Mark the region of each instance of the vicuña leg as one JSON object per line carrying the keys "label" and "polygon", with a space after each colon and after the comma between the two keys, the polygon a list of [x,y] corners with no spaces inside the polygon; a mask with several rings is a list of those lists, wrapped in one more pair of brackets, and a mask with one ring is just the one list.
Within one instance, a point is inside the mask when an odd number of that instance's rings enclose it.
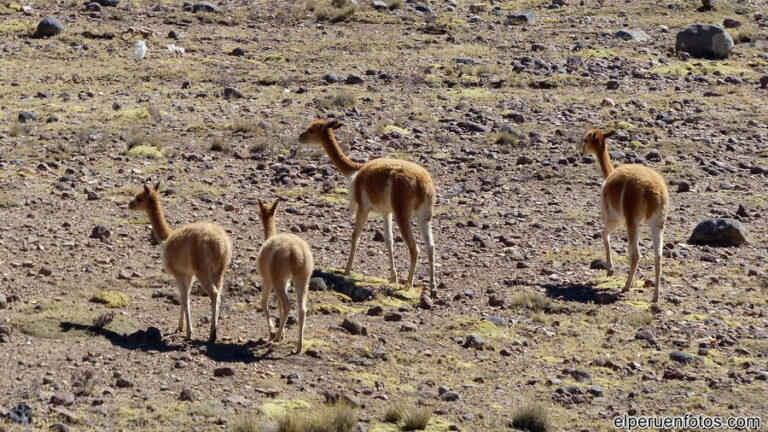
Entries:
{"label": "vicu\u00f1a leg", "polygon": [[629,272],[625,287],[624,286],[623,292],[629,291],[633,284],[639,261],[639,240],[638,235],[639,228],[637,223],[632,220],[627,220],[628,245],[630,264]]}
{"label": "vicu\u00f1a leg", "polygon": [[261,298],[261,304],[262,312],[266,319],[268,324],[269,334],[268,340],[271,341],[274,335],[275,329],[272,321],[270,316],[269,307],[269,301],[273,285],[272,281],[267,279],[262,279]]}
{"label": "vicu\u00f1a leg", "polygon": [[175,276],[179,292],[179,297],[181,308],[181,314],[180,314],[178,330],[181,333],[184,329],[184,323],[186,323],[186,339],[191,339],[192,333],[190,307],[190,293],[192,281],[192,276],[184,275]]}
{"label": "vicu\u00f1a leg", "polygon": [[398,281],[397,276],[395,265],[393,249],[394,249],[393,240],[392,217],[392,213],[387,213],[384,217],[384,234],[386,246],[389,255],[390,277],[389,281],[392,283],[396,283]]}
{"label": "vicu\u00f1a leg", "polygon": [[427,248],[427,252],[429,263],[430,289],[430,293],[433,298],[437,298],[437,293],[435,277],[435,248],[432,230],[431,220],[426,220],[426,219],[419,222],[419,226],[425,243]]}
{"label": "vicu\u00f1a leg", "polygon": [[663,222],[659,223],[653,223],[651,226],[653,245],[655,260],[655,284],[653,302],[658,302],[660,293],[662,266],[663,228]]}
{"label": "vicu\u00f1a leg", "polygon": [[296,350],[297,354],[301,353],[303,346],[305,320],[307,309],[306,299],[308,290],[310,275],[303,275],[300,277],[294,278],[293,282],[297,295],[298,323],[298,340]]}
{"label": "vicu\u00f1a leg", "polygon": [[283,339],[285,326],[291,309],[290,300],[287,295],[288,281],[276,281],[275,286],[275,290],[280,306],[280,323],[274,338],[274,342],[279,342]]}
{"label": "vicu\u00f1a leg", "polygon": [[604,244],[606,259],[607,275],[611,277],[614,273],[612,255],[610,235],[616,228],[618,224],[617,220],[613,219],[606,219],[604,223],[603,235],[602,235]]}
{"label": "vicu\u00f1a leg", "polygon": [[368,212],[360,207],[358,207],[356,215],[356,219],[352,237],[352,241],[350,253],[347,265],[345,269],[345,274],[350,274],[356,251],[361,233],[364,226],[367,221],[368,216]]}
{"label": "vicu\u00f1a leg", "polygon": [[395,219],[400,229],[403,238],[409,250],[410,256],[410,264],[408,276],[406,283],[406,288],[412,287],[417,263],[419,254],[419,248],[413,236],[411,224],[411,215],[403,212],[395,215]]}

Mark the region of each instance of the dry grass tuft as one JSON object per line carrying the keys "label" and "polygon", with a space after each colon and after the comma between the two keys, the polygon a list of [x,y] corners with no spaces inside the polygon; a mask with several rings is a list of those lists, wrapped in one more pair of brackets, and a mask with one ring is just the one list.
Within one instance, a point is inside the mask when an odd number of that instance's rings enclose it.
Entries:
{"label": "dry grass tuft", "polygon": [[529,403],[517,409],[513,416],[512,426],[517,429],[530,432],[548,432],[553,430],[546,407],[539,403]]}
{"label": "dry grass tuft", "polygon": [[339,403],[332,405],[326,405],[320,409],[309,412],[289,412],[279,421],[278,425],[277,432],[352,432],[356,426],[359,418],[359,413],[358,409],[346,403]]}
{"label": "dry grass tuft", "polygon": [[401,402],[390,405],[385,412],[384,417],[384,421],[391,423],[396,423],[402,420],[404,412],[407,408],[405,404]]}
{"label": "dry grass tuft", "polygon": [[327,110],[336,108],[347,109],[353,108],[356,104],[356,98],[355,94],[347,90],[342,90],[334,95],[316,101],[316,107]]}
{"label": "dry grass tuft", "polygon": [[510,306],[517,308],[525,308],[535,312],[539,312],[554,313],[558,312],[561,308],[554,304],[552,300],[540,294],[528,292],[519,292],[510,298]]}
{"label": "dry grass tuft", "polygon": [[405,412],[403,416],[403,425],[402,430],[406,431],[421,430],[425,430],[427,427],[431,419],[432,413],[430,409],[426,407],[415,407]]}
{"label": "dry grass tuft", "polygon": [[231,424],[230,431],[233,432],[261,432],[261,425],[256,416],[252,414],[248,413],[244,413],[235,417]]}
{"label": "dry grass tuft", "polygon": [[306,7],[313,13],[317,21],[326,21],[334,23],[347,20],[356,12],[357,6],[349,0],[319,0],[313,3],[310,1]]}

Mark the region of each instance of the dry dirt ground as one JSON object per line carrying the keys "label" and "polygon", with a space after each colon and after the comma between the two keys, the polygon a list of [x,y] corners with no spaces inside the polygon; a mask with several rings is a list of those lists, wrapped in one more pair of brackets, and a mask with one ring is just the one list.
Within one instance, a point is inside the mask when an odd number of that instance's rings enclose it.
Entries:
{"label": "dry dirt ground", "polygon": [[[699,12],[695,1],[668,0],[569,2],[559,9],[546,9],[547,1],[410,1],[379,11],[363,0],[345,21],[317,21],[344,12],[324,0],[221,1],[219,13],[185,11],[180,1],[122,0],[93,19],[80,2],[30,0],[31,15],[25,15],[12,0],[0,4],[0,204],[4,221],[0,229],[1,325],[11,329],[0,349],[0,412],[26,401],[33,410],[35,431],[60,422],[73,430],[245,430],[247,425],[273,424],[284,414],[301,415],[324,402],[323,392],[342,392],[359,399],[361,425],[370,432],[397,431],[400,426],[383,421],[386,408],[397,402],[428,407],[433,413],[428,430],[509,431],[516,409],[530,403],[545,409],[555,430],[612,431],[611,418],[620,414],[765,415],[768,410],[768,367],[766,241],[768,140],[768,90],[758,88],[758,79],[768,73],[766,23],[755,20],[755,12],[768,13],[764,2],[720,0],[715,11]],[[254,262],[263,237],[255,200],[284,198],[278,229],[300,233],[313,248],[317,267],[329,282],[346,261],[353,220],[346,209],[346,182],[318,149],[298,145],[297,135],[315,117],[341,118],[340,140],[354,160],[393,156],[422,163],[433,174],[439,193],[435,224],[441,301],[428,310],[418,306],[427,274],[426,257],[422,254],[413,291],[380,279],[388,274],[384,244],[374,240],[382,222],[374,217],[365,228],[351,285],[372,290],[375,298],[362,301],[331,291],[311,291],[305,354],[291,355],[297,329],[291,325],[284,344],[265,346],[266,324],[257,305],[260,285]],[[618,266],[614,278],[589,265],[603,256],[598,205],[601,176],[593,160],[578,154],[579,137],[590,127],[614,127],[620,132],[610,142],[617,163],[640,162],[659,170],[672,185],[660,310],[651,307],[649,234],[643,231],[641,275],[633,291],[619,293],[628,267],[623,230],[614,235]],[[127,211],[127,204],[144,181],[162,181],[167,215],[172,226],[203,219],[218,222],[229,230],[236,250],[227,280],[217,345],[206,345],[209,301],[193,296],[194,339],[188,342],[173,332],[179,314],[173,281],[163,273],[145,216]],[[721,23],[725,17],[740,20],[734,53],[728,61],[682,60],[671,54],[676,32],[690,23]],[[697,222],[719,216],[737,216],[749,231],[753,243],[739,248],[694,247],[685,243]],[[56,15],[68,29],[56,38],[38,39],[27,37],[45,15]],[[646,30],[652,41],[626,42],[612,36],[620,28]],[[531,9],[539,20],[532,25],[506,25],[507,14]],[[151,327],[162,330],[162,342],[122,336]],[[131,60],[134,42],[144,38],[151,51],[142,62]],[[353,335],[339,327],[346,317],[365,327],[367,335]],[[399,275],[407,273],[405,244],[397,242]],[[113,307],[91,301],[101,291],[112,291]],[[669,357],[677,350],[697,357],[686,365]],[[244,97],[222,97],[226,86],[235,86]],[[20,124],[20,111],[35,112],[37,119]],[[186,49],[180,58],[165,48],[169,43]],[[109,236],[90,236],[98,224],[109,230]],[[232,376],[214,376],[218,368],[231,368]],[[679,193],[677,183],[686,181],[691,190]],[[194,401],[179,400],[184,388]]]}

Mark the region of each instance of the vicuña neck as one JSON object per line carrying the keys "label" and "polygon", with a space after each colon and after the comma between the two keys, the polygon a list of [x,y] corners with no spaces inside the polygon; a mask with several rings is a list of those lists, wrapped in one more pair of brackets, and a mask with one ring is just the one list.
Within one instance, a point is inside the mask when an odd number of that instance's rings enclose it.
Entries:
{"label": "vicu\u00f1a neck", "polygon": [[150,199],[149,203],[149,207],[147,211],[156,239],[160,242],[164,242],[170,235],[172,231],[165,218],[163,213],[162,206],[158,198]]}
{"label": "vicu\u00f1a neck", "polygon": [[264,222],[264,229],[265,241],[277,234],[275,219],[276,218],[272,217],[268,221]]}
{"label": "vicu\u00f1a neck", "polygon": [[329,128],[322,142],[322,146],[334,165],[345,177],[349,177],[356,173],[360,169],[362,165],[351,160],[347,156],[343,151],[337,141],[333,130]]}
{"label": "vicu\u00f1a neck", "polygon": [[607,148],[601,152],[597,154],[597,159],[605,179],[613,172],[613,167]]}

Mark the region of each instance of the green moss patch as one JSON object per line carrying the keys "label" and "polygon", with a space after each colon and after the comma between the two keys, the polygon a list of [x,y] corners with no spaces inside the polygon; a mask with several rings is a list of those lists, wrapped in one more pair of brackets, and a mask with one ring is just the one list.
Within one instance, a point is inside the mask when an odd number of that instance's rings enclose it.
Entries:
{"label": "green moss patch", "polygon": [[140,158],[138,157],[152,158],[159,159],[164,157],[162,151],[154,146],[146,145],[137,145],[128,150],[126,154],[129,157]]}
{"label": "green moss patch", "polygon": [[311,407],[310,403],[301,399],[285,400],[278,399],[273,401],[263,404],[261,408],[264,413],[269,417],[277,419],[285,416],[288,411],[299,409],[306,409]]}

